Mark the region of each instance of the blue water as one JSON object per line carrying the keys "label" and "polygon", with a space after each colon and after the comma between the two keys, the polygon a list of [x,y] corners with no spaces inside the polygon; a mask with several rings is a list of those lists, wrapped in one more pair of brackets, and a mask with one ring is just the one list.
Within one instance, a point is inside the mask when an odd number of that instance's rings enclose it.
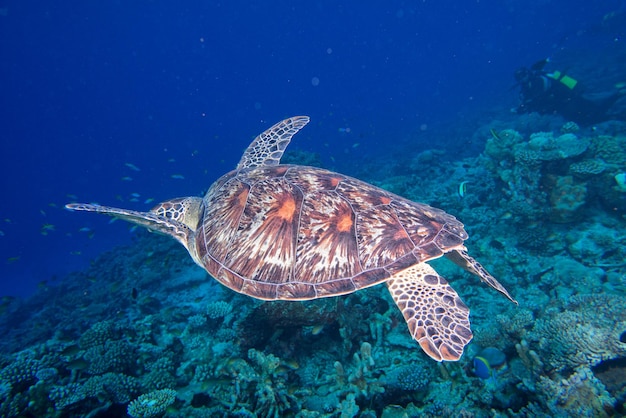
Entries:
{"label": "blue water", "polygon": [[[555,1],[479,1],[454,4],[434,1],[396,2],[375,5],[354,1],[336,3],[277,1],[256,4],[245,1],[211,2],[44,2],[2,0],[0,4],[0,171],[2,199],[0,218],[0,295],[29,295],[43,282],[86,267],[94,256],[117,245],[130,242],[134,232],[120,222],[107,226],[108,218],[65,212],[63,204],[73,201],[87,201],[146,210],[155,202],[180,195],[199,195],[222,174],[234,167],[251,138],[282,118],[299,114],[311,115],[312,121],[292,147],[319,153],[324,166],[355,174],[360,161],[371,161],[394,151],[390,138],[412,142],[416,151],[432,147],[438,130],[466,117],[480,117],[481,112],[505,112],[516,104],[517,93],[511,89],[514,69],[548,56],[574,52],[595,42],[624,43],[618,29],[597,30],[605,14],[624,8],[623,2]],[[440,144],[471,154],[472,145],[446,136]],[[475,155],[484,145],[476,144]]]}
{"label": "blue water", "polygon": [[[297,416],[368,417],[379,416],[626,417],[626,94],[598,122],[576,124],[559,114],[515,114],[521,100],[513,73],[549,56],[546,71],[561,70],[593,94],[626,93],[626,2],[488,0],[469,2],[416,1],[408,2],[201,1],[175,2],[43,2],[0,0],[0,416]],[[282,162],[317,165],[353,176],[454,215],[466,225],[468,251],[502,284],[480,277],[519,302],[514,304],[443,258],[428,261],[451,285],[412,273],[418,320],[427,324],[429,338],[418,338],[423,327],[408,326],[383,285],[344,295],[307,302],[275,301],[264,303],[212,280],[174,240],[108,217],[63,209],[69,202],[87,202],[146,211],[158,202],[180,196],[201,196],[216,179],[235,167],[250,140],[277,122],[294,115],[309,115],[312,121],[295,136]],[[366,239],[369,211],[355,210],[354,234],[361,266],[377,265],[391,272],[409,258],[376,264]],[[412,236],[427,233],[444,250],[458,250],[453,222],[435,216]],[[398,209],[380,206],[381,225],[396,216],[407,231],[414,227]],[[414,247],[414,255],[437,254],[429,241]],[[394,231],[381,244],[399,247],[405,236]],[[337,231],[346,232],[344,217],[327,223]],[[413,215],[421,215],[423,206],[413,206]]]}

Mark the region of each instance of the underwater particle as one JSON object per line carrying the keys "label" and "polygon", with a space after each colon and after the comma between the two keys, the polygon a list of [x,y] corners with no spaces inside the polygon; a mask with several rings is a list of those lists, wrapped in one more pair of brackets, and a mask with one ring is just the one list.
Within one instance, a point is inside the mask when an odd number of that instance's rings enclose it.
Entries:
{"label": "underwater particle", "polygon": [[311,80],[311,84],[314,86],[318,86],[320,83],[320,79],[317,77],[313,77]]}
{"label": "underwater particle", "polygon": [[332,48],[329,47],[329,49],[328,47],[326,51],[328,55],[329,53],[329,55],[332,54],[333,51]]}

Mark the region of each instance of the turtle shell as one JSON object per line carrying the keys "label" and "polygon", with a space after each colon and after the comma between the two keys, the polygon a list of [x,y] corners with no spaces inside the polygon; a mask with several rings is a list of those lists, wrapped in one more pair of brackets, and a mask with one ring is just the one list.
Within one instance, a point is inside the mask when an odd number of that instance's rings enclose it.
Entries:
{"label": "turtle shell", "polygon": [[204,198],[204,206],[196,232],[195,243],[198,257],[212,276],[231,289],[261,299],[305,300],[344,294],[385,281],[395,273],[412,265],[436,258],[451,250],[462,248],[467,235],[462,224],[454,217],[438,209],[411,201],[356,179],[318,168],[291,165],[257,167],[230,172],[214,183]]}

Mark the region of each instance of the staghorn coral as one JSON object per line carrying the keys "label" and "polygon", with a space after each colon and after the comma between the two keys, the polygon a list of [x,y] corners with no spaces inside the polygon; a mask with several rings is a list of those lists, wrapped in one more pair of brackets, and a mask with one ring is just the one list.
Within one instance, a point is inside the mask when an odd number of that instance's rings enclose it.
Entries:
{"label": "staghorn coral", "polygon": [[134,346],[125,341],[120,340],[116,341],[106,341],[105,344],[92,346],[84,353],[84,358],[89,364],[87,368],[87,372],[93,375],[102,374],[106,372],[128,372],[134,364]]}
{"label": "staghorn coral", "polygon": [[77,383],[71,383],[64,386],[53,386],[50,390],[49,395],[49,399],[53,402],[56,409],[62,410],[85,399],[86,397],[81,385]]}
{"label": "staghorn coral", "polygon": [[174,403],[176,399],[176,391],[168,388],[153,391],[149,393],[141,395],[130,403],[127,409],[127,413],[133,418],[156,418],[162,416],[166,412],[168,407]]}
{"label": "staghorn coral", "polygon": [[174,377],[176,366],[171,358],[167,356],[164,356],[159,358],[148,366],[149,372],[145,375],[143,380],[144,388],[155,390],[156,389],[163,389],[174,386],[176,382],[176,378]]}
{"label": "staghorn coral", "polygon": [[106,374],[90,377],[83,385],[78,394],[82,393],[85,398],[94,398],[101,402],[126,403],[139,393],[140,384],[137,378],[123,374],[113,373],[104,373]]}
{"label": "staghorn coral", "polygon": [[79,340],[79,344],[80,348],[86,350],[92,347],[99,346],[103,346],[107,341],[116,337],[115,328],[115,322],[108,320],[95,323],[86,331],[82,335]]}
{"label": "staghorn coral", "polygon": [[15,390],[19,391],[28,387],[35,383],[37,379],[37,374],[40,368],[40,363],[38,360],[31,358],[30,353],[26,352],[20,352],[16,357],[14,361],[3,368],[0,372],[0,380],[9,384]]}
{"label": "staghorn coral", "polygon": [[541,164],[541,158],[540,154],[536,151],[527,149],[520,149],[515,152],[514,158],[515,163],[534,168]]}
{"label": "staghorn coral", "polygon": [[211,303],[207,305],[206,311],[209,318],[214,319],[222,318],[228,315],[232,310],[232,306],[228,302],[222,301],[217,301]]}

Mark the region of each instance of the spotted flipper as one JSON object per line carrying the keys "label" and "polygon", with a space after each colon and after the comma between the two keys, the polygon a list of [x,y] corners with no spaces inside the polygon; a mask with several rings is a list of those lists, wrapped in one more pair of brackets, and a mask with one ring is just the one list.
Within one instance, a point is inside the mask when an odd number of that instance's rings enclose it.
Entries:
{"label": "spotted flipper", "polygon": [[276,124],[256,137],[246,150],[237,166],[237,169],[249,168],[261,166],[274,166],[279,164],[284,151],[290,142],[292,137],[303,127],[309,122],[309,116],[297,116],[284,120]]}
{"label": "spotted flipper", "polygon": [[470,327],[468,307],[463,303],[456,292],[450,287],[445,279],[437,274],[435,270],[427,264],[420,263],[398,272],[391,277],[387,283],[389,292],[406,320],[411,335],[420,345],[423,350],[432,358],[438,361],[459,361],[465,347],[473,337]]}
{"label": "spotted flipper", "polygon": [[502,294],[517,305],[518,303],[508,292],[505,287],[501,284],[477,261],[464,250],[456,250],[446,253],[446,256],[455,263],[467,271],[476,275],[485,283]]}

